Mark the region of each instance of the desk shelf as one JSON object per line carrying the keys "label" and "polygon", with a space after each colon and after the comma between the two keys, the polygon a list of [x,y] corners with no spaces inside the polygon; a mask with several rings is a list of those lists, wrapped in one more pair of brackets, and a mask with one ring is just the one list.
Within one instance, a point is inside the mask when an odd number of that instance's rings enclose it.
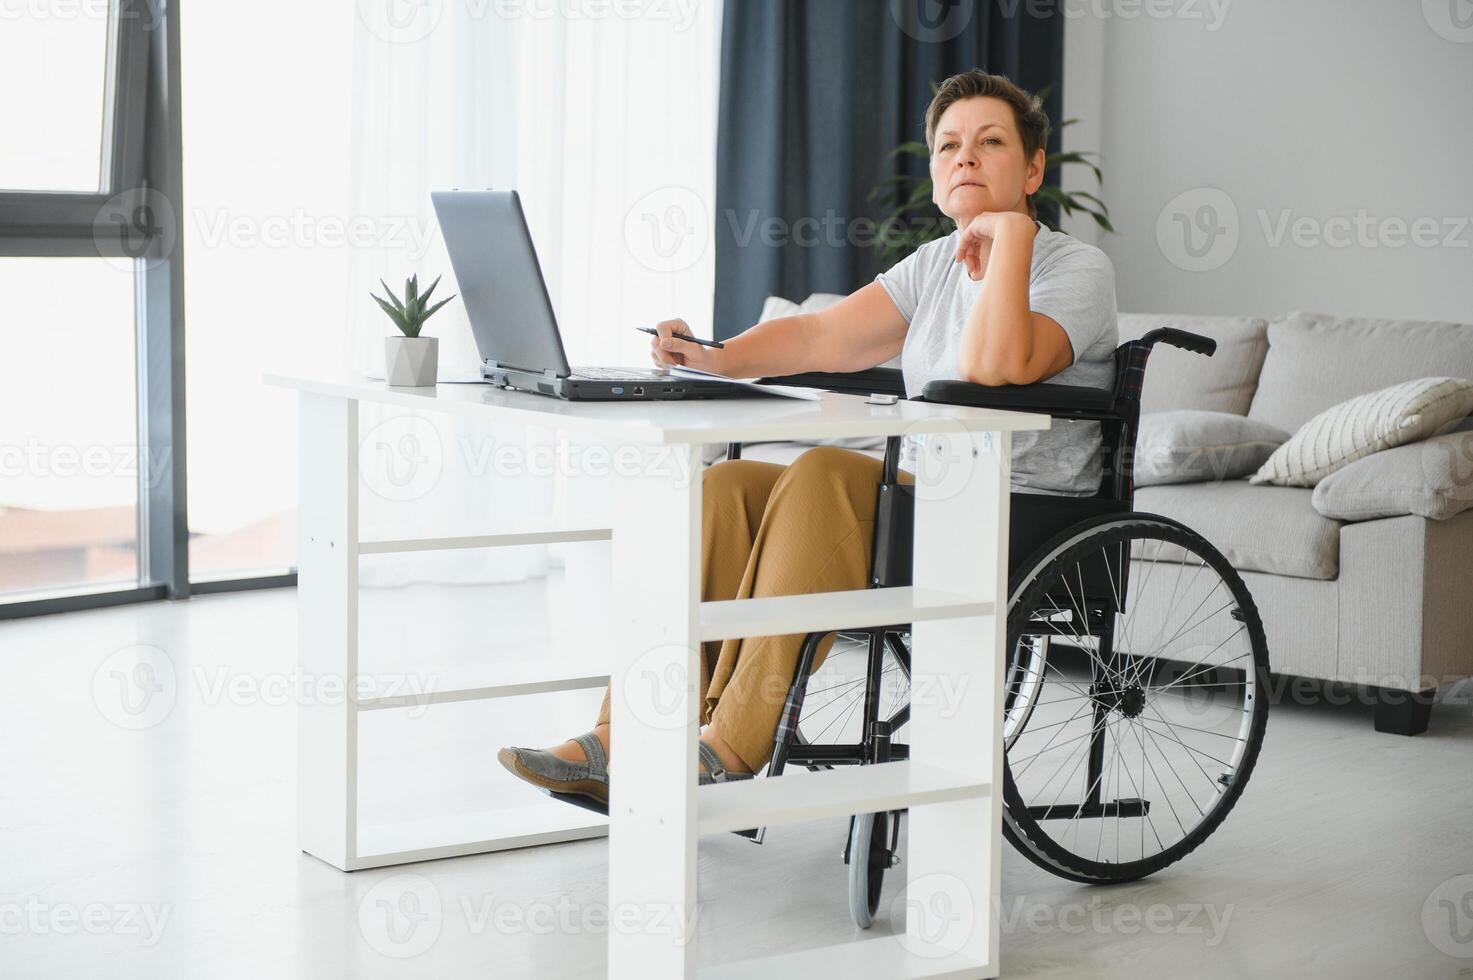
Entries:
{"label": "desk shelf", "polygon": [[419,819],[359,825],[357,853],[346,870],[357,870],[603,836],[607,834],[607,817],[557,801],[548,800],[525,806],[487,811],[442,815]]}
{"label": "desk shelf", "polygon": [[603,541],[612,540],[611,528],[594,526],[576,527],[542,527],[514,528],[500,533],[410,538],[360,540],[357,548],[359,555],[374,554],[404,553],[576,542]]}
{"label": "desk shelf", "polygon": [[365,698],[357,704],[358,712],[398,708],[414,708],[430,705],[492,699],[602,687],[608,685],[609,677],[606,661],[581,660],[569,662],[538,660],[469,668],[459,668],[433,673],[436,679],[435,691]]}
{"label": "desk shelf", "polygon": [[992,615],[994,603],[940,590],[908,586],[704,602],[700,606],[700,636],[703,641],[758,636],[777,636],[816,631],[904,624],[928,620]]}
{"label": "desk shelf", "polygon": [[699,834],[708,835],[763,826],[898,809],[989,796],[991,789],[990,781],[907,760],[867,766],[838,768],[814,772],[795,769],[779,777],[703,786],[697,792]]}

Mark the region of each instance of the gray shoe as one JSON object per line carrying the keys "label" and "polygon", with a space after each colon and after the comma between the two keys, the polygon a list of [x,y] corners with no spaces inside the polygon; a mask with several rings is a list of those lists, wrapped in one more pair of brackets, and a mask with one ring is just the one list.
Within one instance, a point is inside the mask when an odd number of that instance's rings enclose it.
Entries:
{"label": "gray shoe", "polygon": [[[498,759],[504,767],[518,777],[557,798],[602,813],[607,813],[609,778],[606,757],[602,745],[591,731],[575,738],[587,757],[586,762],[572,762],[561,759],[544,750],[515,747],[502,748],[498,753]],[[699,785],[750,780],[755,774],[734,772],[725,769],[718,754],[705,743],[698,743],[699,756],[706,769],[698,778]]]}
{"label": "gray shoe", "polygon": [[755,774],[734,772],[725,769],[718,754],[710,746],[703,742],[698,742],[698,748],[700,760],[706,766],[706,771],[699,773],[698,785],[706,785],[752,779]]}
{"label": "gray shoe", "polygon": [[518,777],[554,795],[587,799],[601,805],[606,813],[609,791],[609,776],[606,756],[601,743],[595,734],[588,732],[574,739],[585,752],[585,762],[572,762],[561,759],[544,750],[505,746],[498,753],[498,759],[504,767]]}

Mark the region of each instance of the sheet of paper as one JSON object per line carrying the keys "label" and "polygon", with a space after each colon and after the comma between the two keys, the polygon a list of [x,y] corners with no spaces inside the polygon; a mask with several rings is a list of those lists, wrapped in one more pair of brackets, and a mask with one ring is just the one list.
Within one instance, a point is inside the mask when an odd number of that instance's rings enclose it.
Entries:
{"label": "sheet of paper", "polygon": [[756,379],[739,379],[680,365],[673,365],[666,368],[672,376],[701,380],[714,380],[747,387],[759,391],[791,398],[806,400],[821,400],[820,392],[812,389],[793,386],[766,384],[758,384]]}

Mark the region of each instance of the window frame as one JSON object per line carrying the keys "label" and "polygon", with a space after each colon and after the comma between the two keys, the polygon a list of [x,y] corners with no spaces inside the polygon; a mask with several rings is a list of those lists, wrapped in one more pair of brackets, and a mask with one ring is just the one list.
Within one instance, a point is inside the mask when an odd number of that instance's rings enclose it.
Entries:
{"label": "window frame", "polygon": [[[0,597],[0,619],[190,595],[185,440],[184,258],[178,218],[183,215],[180,114],[179,0],[111,0],[109,13],[102,149],[98,192],[0,191],[0,257],[134,257],[138,450],[141,458],[159,459],[158,480],[149,480],[149,467],[138,467],[138,581],[130,588],[105,587],[73,589],[49,594],[17,593],[13,599]],[[286,573],[205,583],[192,591],[212,592],[296,584],[295,568]],[[116,220],[120,202],[130,202],[130,196],[168,210],[164,222],[135,220],[139,212],[128,206],[129,221]]]}

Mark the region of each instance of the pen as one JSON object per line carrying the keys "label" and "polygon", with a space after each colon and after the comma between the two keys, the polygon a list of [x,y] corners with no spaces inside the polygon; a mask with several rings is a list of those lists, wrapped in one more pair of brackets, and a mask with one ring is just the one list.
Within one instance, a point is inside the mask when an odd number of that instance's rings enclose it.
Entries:
{"label": "pen", "polygon": [[[674,338],[717,349],[724,349],[724,344],[718,341],[708,340],[684,334],[672,334]],[[639,331],[658,336],[658,332],[655,328],[641,327],[636,327]]]}

